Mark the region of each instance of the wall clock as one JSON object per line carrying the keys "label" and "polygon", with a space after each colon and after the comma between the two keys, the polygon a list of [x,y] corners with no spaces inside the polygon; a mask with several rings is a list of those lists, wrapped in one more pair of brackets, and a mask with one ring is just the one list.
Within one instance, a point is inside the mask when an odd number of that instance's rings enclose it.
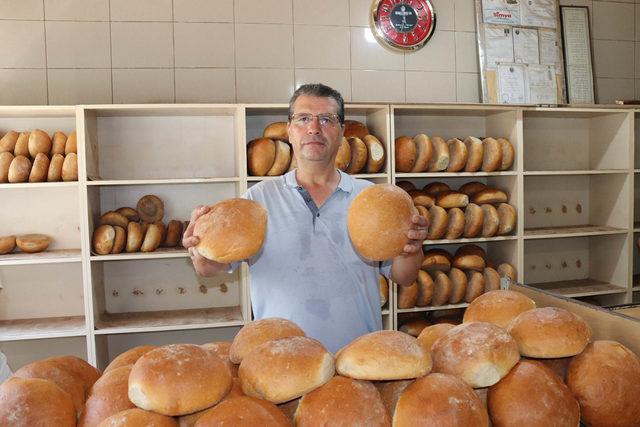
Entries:
{"label": "wall clock", "polygon": [[377,40],[385,47],[398,51],[414,51],[423,47],[431,37],[435,29],[436,19],[435,12],[430,0],[374,0],[371,8],[370,23],[372,31]]}

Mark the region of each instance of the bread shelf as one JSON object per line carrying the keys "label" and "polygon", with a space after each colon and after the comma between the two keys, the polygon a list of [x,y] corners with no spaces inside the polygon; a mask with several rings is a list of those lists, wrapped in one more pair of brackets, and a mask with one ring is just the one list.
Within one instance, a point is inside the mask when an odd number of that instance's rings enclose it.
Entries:
{"label": "bread shelf", "polygon": [[240,306],[226,307],[198,309],[153,311],[154,312],[120,313],[114,314],[104,313],[95,324],[95,334],[109,334],[179,330],[216,328],[220,327],[241,326],[244,322]]}
{"label": "bread shelf", "polygon": [[619,286],[601,281],[590,279],[580,279],[574,280],[540,283],[532,283],[527,285],[529,286],[548,291],[554,294],[572,298],[589,296],[615,294],[620,293],[626,293],[626,287]]}
{"label": "bread shelf", "polygon": [[606,170],[566,170],[532,171],[524,171],[522,175],[529,176],[552,176],[575,175],[597,175],[620,174],[628,174],[630,170],[622,169],[608,169]]}
{"label": "bread shelf", "polygon": [[20,252],[0,255],[0,266],[18,265],[41,264],[70,263],[82,261],[81,249],[60,249],[58,250],[49,250],[37,253],[26,253]]}
{"label": "bread shelf", "polygon": [[87,330],[84,316],[70,316],[66,317],[60,317],[12,320],[4,320],[0,321],[0,341],[8,341],[27,340],[43,338],[53,338],[82,336],[86,335]]}
{"label": "bread shelf", "polygon": [[624,234],[629,230],[612,227],[591,225],[584,225],[582,226],[554,227],[545,227],[525,229],[524,232],[524,239],[546,239],[557,238],[574,237],[591,236]]}
{"label": "bread shelf", "polygon": [[45,182],[23,183],[8,183],[0,184],[0,190],[5,189],[18,189],[55,188],[79,188],[79,185],[77,181],[71,181],[67,182]]}
{"label": "bread shelf", "polygon": [[195,184],[218,183],[236,183],[240,181],[240,177],[225,177],[223,178],[195,178],[173,179],[163,179],[141,180],[95,180],[87,181],[87,186],[115,186],[122,185],[120,186],[131,185],[161,185],[184,184]]}
{"label": "bread shelf", "polygon": [[161,247],[152,252],[142,253],[143,252],[114,254],[104,255],[90,255],[90,261],[107,261],[130,260],[164,259],[169,258],[188,258],[189,254],[187,250],[181,247],[179,248],[163,248]]}
{"label": "bread shelf", "polygon": [[466,303],[462,303],[458,304],[453,304],[438,306],[415,307],[406,309],[396,309],[396,313],[409,313],[422,312],[433,311],[453,309],[466,308],[470,304]]}
{"label": "bread shelf", "polygon": [[423,245],[433,245],[456,244],[478,243],[489,242],[493,242],[506,241],[517,240],[518,237],[514,235],[507,236],[498,236],[486,238],[471,238],[455,239],[451,240],[447,239],[437,240],[427,240],[423,241]]}
{"label": "bread shelf", "polygon": [[399,179],[422,178],[453,178],[476,177],[510,176],[516,176],[518,172],[512,171],[504,171],[502,172],[433,172],[411,173],[396,173],[395,177]]}

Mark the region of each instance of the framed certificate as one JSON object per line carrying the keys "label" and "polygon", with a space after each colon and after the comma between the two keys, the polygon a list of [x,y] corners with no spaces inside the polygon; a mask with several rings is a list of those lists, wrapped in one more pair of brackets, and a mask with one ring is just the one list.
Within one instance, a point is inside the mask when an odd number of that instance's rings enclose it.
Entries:
{"label": "framed certificate", "polygon": [[595,103],[591,47],[590,41],[589,15],[587,6],[560,6],[566,75],[566,81],[569,104],[591,104]]}

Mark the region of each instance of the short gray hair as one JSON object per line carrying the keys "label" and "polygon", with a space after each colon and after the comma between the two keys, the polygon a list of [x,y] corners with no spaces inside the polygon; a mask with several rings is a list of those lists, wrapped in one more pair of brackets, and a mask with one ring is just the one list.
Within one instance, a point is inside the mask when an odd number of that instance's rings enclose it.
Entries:
{"label": "short gray hair", "polygon": [[289,104],[289,118],[293,113],[293,105],[299,96],[304,95],[318,97],[326,97],[334,99],[338,105],[338,114],[341,125],[344,123],[344,101],[342,95],[336,90],[328,86],[321,83],[313,83],[311,84],[306,84],[299,86],[290,99]]}

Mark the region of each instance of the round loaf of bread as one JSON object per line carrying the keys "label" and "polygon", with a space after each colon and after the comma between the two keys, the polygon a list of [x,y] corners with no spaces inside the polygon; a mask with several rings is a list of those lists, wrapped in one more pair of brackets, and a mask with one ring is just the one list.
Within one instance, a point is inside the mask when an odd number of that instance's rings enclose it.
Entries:
{"label": "round loaf of bread", "polygon": [[492,204],[507,203],[507,196],[505,192],[501,190],[493,188],[486,188],[478,192],[471,197],[471,202],[479,205],[484,204]]}
{"label": "round loaf of bread", "polygon": [[411,197],[414,205],[429,208],[434,205],[434,198],[425,192],[421,190],[410,190],[408,193]]}
{"label": "round loaf of bread", "polygon": [[339,146],[335,161],[335,167],[340,170],[345,172],[352,159],[351,149],[347,138],[343,137]]}
{"label": "round loaf of bread", "polygon": [[30,132],[21,132],[18,137],[18,138],[14,147],[14,154],[17,158],[17,156],[24,156],[28,158],[29,156],[28,144]]}
{"label": "round loaf of bread", "polygon": [[447,373],[461,378],[469,385],[474,388],[488,387],[500,381],[519,360],[520,356],[516,342],[504,329],[492,324],[479,322],[459,324],[434,343],[432,348],[433,366],[434,372]]}
{"label": "round loaf of bread", "polygon": [[442,239],[445,235],[448,229],[449,217],[445,209],[439,206],[434,205],[429,208],[430,219],[431,221],[428,228],[427,233],[427,240],[435,240]]}
{"label": "round loaf of bread", "polygon": [[199,253],[206,258],[221,263],[228,263],[243,260],[251,257],[261,249],[266,236],[267,218],[267,212],[260,203],[250,200],[239,198],[234,198],[221,201],[211,206],[209,212],[198,218],[193,231],[193,235],[199,237],[200,242],[195,246]]}
{"label": "round loaf of bread", "polygon": [[281,318],[265,318],[247,323],[236,335],[229,349],[229,358],[231,362],[237,364],[241,363],[244,358],[259,346],[267,342],[279,339],[298,336],[305,336],[304,331],[292,321]]}
{"label": "round loaf of bread", "polygon": [[410,181],[402,180],[404,181],[400,181],[396,182],[396,186],[397,186],[407,192],[411,191],[416,190],[416,188],[414,184]]}
{"label": "round loaf of bread", "polygon": [[116,210],[116,212],[122,215],[127,218],[128,221],[132,221],[137,222],[140,220],[137,210],[134,209],[130,207],[121,207]]}
{"label": "round loaf of bread", "polygon": [[157,196],[153,195],[145,195],[138,200],[137,204],[136,209],[141,220],[150,223],[154,223],[158,221],[161,221],[164,215],[164,204],[162,200]]}
{"label": "round loaf of bread", "polygon": [[465,226],[463,234],[465,238],[473,238],[478,236],[482,230],[484,222],[484,212],[480,206],[474,203],[469,203],[465,210]]}
{"label": "round loaf of bread", "polygon": [[463,235],[465,224],[465,215],[463,211],[459,208],[452,208],[448,210],[448,222],[447,231],[445,235],[445,239],[453,240],[459,238]]}
{"label": "round loaf of bread", "polygon": [[65,144],[65,156],[71,153],[73,153],[77,154],[77,135],[76,130],[73,130],[69,135]]}
{"label": "round loaf of bread", "polygon": [[499,275],[502,279],[504,277],[508,278],[511,282],[517,282],[517,272],[515,268],[511,264],[505,263],[503,263],[498,266],[497,271]]}
{"label": "round loaf of bread", "polygon": [[489,267],[485,267],[483,271],[483,275],[485,280],[485,292],[495,291],[500,289],[500,276],[494,268]]}
{"label": "round loaf of bread", "polygon": [[62,180],[66,182],[71,181],[78,181],[78,174],[77,153],[68,153],[65,157],[62,168],[61,177],[62,175]]}
{"label": "round loaf of bread", "polygon": [[167,227],[166,232],[166,236],[164,242],[164,247],[174,247],[178,246],[182,237],[183,230],[183,226],[181,221],[175,220],[170,220]]}
{"label": "round loaf of bread", "polygon": [[499,224],[497,234],[500,235],[506,235],[512,233],[515,229],[517,218],[517,213],[514,207],[506,203],[501,203],[498,207],[497,211]]}
{"label": "round loaf of bread", "polygon": [[380,381],[374,382],[374,385],[377,389],[384,405],[390,418],[392,418],[394,413],[397,401],[400,396],[406,388],[408,386],[414,381],[412,380],[396,380],[394,381]]}
{"label": "round loaf of bread", "polygon": [[160,427],[178,427],[176,420],[170,417],[137,408],[132,408],[113,415],[101,422],[97,427],[143,427],[147,426]]}
{"label": "round loaf of bread", "polygon": [[128,218],[121,214],[115,211],[108,211],[101,216],[100,221],[100,225],[108,225],[117,226],[121,227],[125,229],[127,228],[129,222]]}
{"label": "round loaf of bread", "polygon": [[455,208],[463,208],[467,206],[469,201],[468,196],[463,193],[452,191],[446,191],[438,193],[435,204],[441,207],[446,209]]}
{"label": "round loaf of bread", "polygon": [[592,332],[588,324],[579,316],[564,309],[556,307],[545,307],[524,311],[509,324],[508,331],[517,342],[520,352],[523,356],[537,358],[557,358],[573,356],[582,352],[591,339]]}
{"label": "round loaf of bread", "polygon": [[161,226],[156,223],[152,223],[154,224],[149,224],[145,233],[140,250],[142,252],[153,252],[159,247],[162,242],[162,237],[163,231]]}
{"label": "round loaf of bread", "polygon": [[415,304],[416,306],[421,307],[428,306],[430,303],[433,296],[434,290],[434,283],[430,275],[425,271],[419,269],[418,276],[416,282],[418,286],[418,293]]}
{"label": "round loaf of bread", "polygon": [[26,234],[24,235],[20,235],[16,237],[16,244],[18,248],[24,252],[29,253],[35,253],[45,251],[51,243],[52,239],[48,236],[43,234]]}
{"label": "round loaf of bread", "polygon": [[433,155],[433,148],[432,143],[430,139],[427,135],[423,134],[419,134],[413,137],[413,142],[416,147],[416,160],[410,171],[416,173],[423,172],[428,169],[428,165]]}
{"label": "round loaf of bread", "polygon": [[365,144],[360,138],[356,137],[347,138],[349,145],[351,153],[351,160],[345,172],[349,174],[355,174],[359,173],[363,170],[367,163],[368,155],[367,148]]}
{"label": "round loaf of bread", "polygon": [[15,146],[19,136],[19,133],[13,130],[9,130],[0,140],[0,153],[4,152],[8,152],[13,153],[15,148]]}
{"label": "round loaf of bread", "polygon": [[435,426],[489,426],[489,421],[487,410],[474,390],[458,378],[446,374],[434,373],[418,379],[407,387],[398,399],[393,418],[393,427]]}
{"label": "round loaf of bread", "polygon": [[36,154],[35,159],[32,166],[28,180],[30,182],[42,182],[46,181],[47,176],[49,168],[49,159],[47,155],[40,152]]}
{"label": "round loaf of bread", "polygon": [[126,243],[126,233],[125,228],[118,226],[113,226],[115,234],[113,245],[111,252],[112,254],[116,254],[121,253],[125,249]]}
{"label": "round loaf of bread", "polygon": [[583,352],[572,359],[567,372],[567,385],[580,404],[581,415],[584,423],[590,426],[637,426],[640,419],[640,402],[637,398],[640,394],[640,358],[622,344],[612,341],[596,341],[587,346]]}
{"label": "round loaf of bread", "polygon": [[442,271],[433,271],[431,275],[434,282],[434,291],[431,303],[432,306],[440,306],[445,304],[450,300],[451,296],[453,290],[451,281],[446,273]]}
{"label": "round loaf of bread", "polygon": [[244,393],[251,396],[267,400],[273,403],[282,403],[300,397],[322,385],[332,378],[335,373],[334,359],[318,340],[302,336],[294,336],[264,342],[243,358],[239,370],[239,378]]}
{"label": "round loaf of bread", "polygon": [[401,254],[408,241],[407,233],[413,227],[412,218],[417,213],[412,200],[406,192],[395,185],[387,184],[376,184],[363,189],[351,203],[347,215],[347,225],[352,244],[358,253],[367,260],[380,261],[391,259]]}
{"label": "round loaf of bread", "polygon": [[274,140],[275,152],[275,159],[273,164],[271,168],[267,171],[266,176],[277,176],[281,175],[285,173],[289,167],[291,160],[291,148],[289,144],[281,140]]}
{"label": "round loaf of bread", "polygon": [[436,271],[434,270],[448,271],[451,266],[451,256],[446,250],[440,249],[431,249],[426,251],[425,251],[421,269],[425,271]]}
{"label": "round loaf of bread", "polygon": [[128,393],[128,381],[132,367],[132,364],[114,369],[99,378],[95,383],[88,394],[85,406],[78,423],[78,426],[97,426],[101,422],[111,416],[127,409],[135,408],[135,405],[129,400]]}
{"label": "round loaf of bread", "polygon": [[8,236],[0,237],[0,255],[3,255],[11,252],[15,249],[16,243],[16,237],[12,235],[13,236]]}
{"label": "round loaf of bread", "polygon": [[96,254],[101,255],[105,255],[110,254],[113,248],[115,240],[115,230],[113,226],[106,224],[100,226],[95,229],[93,234],[92,241],[92,246]]}
{"label": "round loaf of bread", "polygon": [[426,218],[425,219],[427,223],[427,227],[431,222],[431,217],[429,211],[426,207],[419,205],[415,205],[418,214],[424,218]]}
{"label": "round loaf of bread", "polygon": [[418,336],[424,328],[430,325],[430,322],[425,318],[419,317],[421,318],[414,318],[404,321],[400,324],[399,331],[405,333],[414,337]]}
{"label": "round loaf of bread", "polygon": [[38,153],[43,153],[44,155],[48,155],[51,149],[52,145],[51,139],[47,132],[39,129],[34,129],[30,134],[28,141],[28,149],[30,157],[35,159],[35,158]]}
{"label": "round loaf of bread", "polygon": [[[218,342],[205,343],[200,346],[210,351],[212,351],[222,359],[228,367],[234,379],[234,384],[231,391],[235,388],[237,389],[235,391],[239,391],[240,395],[245,395],[241,388],[239,381],[236,383],[238,375],[238,365],[234,364],[230,361],[229,354],[232,343],[227,341],[216,341]],[[229,398],[228,394],[225,398]]]}
{"label": "round loaf of bread", "polygon": [[276,156],[276,147],[274,141],[268,138],[258,138],[249,142],[247,146],[247,165],[249,174],[253,176],[266,176],[267,172],[271,169],[274,164]]}
{"label": "round loaf of bread", "polygon": [[368,135],[370,134],[369,130],[365,124],[361,122],[353,120],[344,120],[344,137],[348,138],[355,137],[360,139],[364,139]]}
{"label": "round loaf of bread", "polygon": [[449,271],[448,276],[452,286],[452,291],[448,302],[451,304],[457,304],[461,302],[465,298],[467,285],[468,280],[466,275],[463,271],[459,269],[454,267]]}
{"label": "round loaf of bread", "polygon": [[476,181],[472,181],[462,185],[459,189],[458,191],[462,193],[466,194],[470,197],[471,197],[477,193],[487,188],[488,187],[484,184],[480,182]]}
{"label": "round loaf of bread", "polygon": [[283,140],[288,141],[289,137],[288,135],[287,122],[274,122],[269,124],[264,128],[263,133],[263,138],[275,140]]}
{"label": "round loaf of bread", "polygon": [[76,411],[70,396],[51,381],[37,378],[20,378],[14,377],[5,381],[0,387],[0,425],[7,426],[43,426],[72,427],[76,426]]}
{"label": "round loaf of bread", "polygon": [[103,374],[118,368],[129,365],[132,365],[143,355],[154,349],[158,348],[157,346],[147,345],[142,346],[138,346],[130,349],[122,353],[112,360],[104,370]]}
{"label": "round loaf of bread", "polygon": [[57,182],[62,180],[62,170],[64,163],[64,155],[57,153],[53,154],[51,160],[49,164],[49,168],[47,174],[47,182]]}
{"label": "round loaf of bread", "polygon": [[26,182],[29,177],[32,165],[30,160],[26,156],[20,155],[16,155],[11,162],[8,172],[8,183],[17,183]]}
{"label": "round loaf of bread", "polygon": [[471,302],[464,315],[463,320],[464,323],[477,322],[482,322],[491,323],[506,329],[512,320],[525,311],[533,309],[537,306],[534,301],[520,292],[509,290],[493,290],[482,295]]}
{"label": "round loaf of bread", "polygon": [[481,247],[477,245],[473,244],[467,244],[458,248],[455,253],[456,257],[464,255],[476,255],[484,259],[486,258],[486,254],[485,250]]}
{"label": "round loaf of bread", "polygon": [[435,199],[440,193],[447,191],[451,191],[450,186],[445,183],[437,181],[436,182],[432,182],[424,186],[422,190],[433,198]]}
{"label": "round loaf of bread", "polygon": [[101,375],[100,371],[88,363],[84,360],[74,356],[66,355],[68,356],[58,356],[45,359],[47,361],[52,361],[59,364],[82,380],[84,384],[85,390],[89,390]]}
{"label": "round loaf of bread", "polygon": [[509,427],[524,426],[578,426],[580,422],[580,408],[578,402],[571,393],[569,389],[555,373],[538,361],[524,360],[517,364],[501,381],[490,387],[487,396],[489,412],[494,425]]}
{"label": "round loaf of bread", "polygon": [[150,351],[141,356],[134,364],[129,377],[128,395],[130,400],[140,408],[165,415],[176,416],[195,412],[212,406],[223,398],[231,388],[231,373],[223,361],[212,352],[195,345],[187,344],[176,344],[160,347]]}
{"label": "round loaf of bread", "polygon": [[9,151],[0,152],[0,183],[6,183],[10,181],[8,179],[10,166],[15,156]]}
{"label": "round loaf of bread", "polygon": [[[274,404],[265,400],[249,396],[237,396],[232,398],[226,399],[214,407],[207,410],[199,417],[194,425],[199,427],[216,426],[263,426],[288,427],[292,425],[283,412]],[[180,426],[187,425],[182,422],[188,417],[181,417],[180,422]]]}
{"label": "round loaf of bread", "polygon": [[452,266],[460,269],[467,270],[483,271],[485,268],[485,260],[478,255],[469,254],[467,255],[458,255],[454,257],[452,262]]}
{"label": "round loaf of bread", "polygon": [[397,290],[397,307],[400,309],[405,309],[412,308],[416,305],[419,289],[418,285],[416,281],[407,286],[398,285]]}
{"label": "round loaf of bread", "polygon": [[502,152],[502,159],[501,164],[499,170],[504,171],[510,169],[513,164],[515,157],[515,152],[513,146],[508,139],[504,138],[498,138],[497,140],[500,145]]}
{"label": "round loaf of bread", "polygon": [[390,419],[379,392],[371,382],[354,379],[341,376],[335,376],[325,384],[302,397],[295,414],[295,425],[299,427],[324,425],[359,426],[390,426]]}
{"label": "round loaf of bread", "polygon": [[427,170],[431,172],[437,172],[446,170],[449,164],[449,147],[446,141],[442,138],[437,136],[430,139],[433,146],[433,153],[430,160],[428,165]]}
{"label": "round loaf of bread", "polygon": [[416,338],[399,331],[384,330],[370,333],[357,338],[338,352],[336,356],[336,370],[341,375],[356,379],[371,380],[393,380],[417,378],[430,372],[432,363],[430,355],[422,349],[417,342]]}
{"label": "round loaf of bread", "polygon": [[472,136],[468,136],[464,141],[467,149],[468,155],[467,161],[465,167],[465,172],[475,172],[480,170],[482,166],[484,155],[484,149],[483,144],[481,140],[477,138]]}
{"label": "round loaf of bread", "polygon": [[372,174],[373,173],[379,173],[383,169],[385,161],[385,150],[384,146],[375,136],[371,135],[367,135],[361,140],[364,142],[368,152],[367,161],[365,168],[366,173]]}
{"label": "round loaf of bread", "polygon": [[435,341],[439,338],[447,333],[451,329],[455,326],[448,323],[441,323],[439,324],[431,325],[424,328],[417,338],[418,342],[424,350],[430,353],[432,350],[432,346]]}
{"label": "round loaf of bread", "polygon": [[484,214],[483,225],[481,233],[482,237],[486,238],[495,236],[498,231],[499,223],[499,218],[497,209],[493,205],[487,204],[482,204],[481,207]]}
{"label": "round loaf of bread", "polygon": [[62,132],[58,131],[53,134],[52,140],[52,144],[50,153],[52,156],[56,154],[60,154],[64,156],[65,146],[67,140],[67,136]]}
{"label": "round loaf of bread", "polygon": [[484,275],[478,271],[469,270],[467,273],[467,288],[465,296],[465,302],[470,303],[484,293],[485,287],[485,282]]}
{"label": "round loaf of bread", "polygon": [[412,138],[405,136],[401,136],[396,139],[394,144],[395,160],[395,168],[397,172],[411,172],[417,160],[417,148]]}
{"label": "round loaf of bread", "polygon": [[126,252],[130,253],[139,251],[142,245],[143,239],[144,234],[143,234],[141,225],[139,223],[131,221],[127,227],[127,233]]}
{"label": "round loaf of bread", "polygon": [[449,163],[446,172],[457,172],[462,171],[465,167],[467,162],[468,156],[468,151],[466,145],[460,140],[456,138],[448,139],[447,143],[449,148]]}
{"label": "round loaf of bread", "polygon": [[492,172],[497,170],[501,168],[502,162],[502,148],[500,144],[495,138],[488,137],[483,140],[483,159],[482,168],[481,168],[483,172]]}

